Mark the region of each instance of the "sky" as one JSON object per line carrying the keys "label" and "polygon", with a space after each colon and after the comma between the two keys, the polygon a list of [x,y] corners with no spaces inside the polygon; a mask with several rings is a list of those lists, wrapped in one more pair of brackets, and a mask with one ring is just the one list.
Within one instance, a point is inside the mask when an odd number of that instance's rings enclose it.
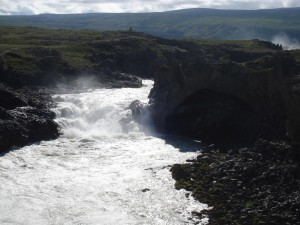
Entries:
{"label": "sky", "polygon": [[13,0],[0,0],[0,14],[5,15],[26,15],[46,13],[81,13],[104,12],[156,12],[180,9],[189,8],[206,8],[229,9],[260,9],[271,8],[294,7],[300,7],[300,0],[127,0],[61,0]]}

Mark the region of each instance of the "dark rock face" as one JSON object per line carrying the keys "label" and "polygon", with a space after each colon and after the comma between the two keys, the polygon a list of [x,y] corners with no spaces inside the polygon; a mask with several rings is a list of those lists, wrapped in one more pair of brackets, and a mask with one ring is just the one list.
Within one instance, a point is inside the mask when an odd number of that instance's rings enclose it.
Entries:
{"label": "dark rock face", "polygon": [[195,212],[195,215],[202,216],[202,214],[208,214],[212,225],[253,224],[300,224],[299,220],[300,214],[300,198],[299,165],[293,160],[294,156],[293,154],[299,150],[281,142],[269,142],[264,140],[260,140],[251,148],[242,148],[235,152],[222,153],[217,149],[208,148],[191,163],[180,165],[174,165],[171,170],[173,178],[176,180],[176,189],[184,188],[193,192],[193,196],[200,201],[213,206],[212,210],[199,213]]}
{"label": "dark rock face", "polygon": [[[294,78],[295,59],[287,52],[278,52],[271,55],[242,63],[220,61],[218,57],[207,53],[196,57],[192,57],[172,65],[163,68],[155,75],[155,85],[150,94],[151,114],[157,126],[164,130],[173,131],[211,140],[220,141],[218,131],[229,134],[225,139],[230,142],[236,142],[236,134],[244,133],[246,127],[250,128],[243,137],[239,135],[238,137],[249,141],[253,141],[259,137],[270,139],[286,139],[286,122],[298,120],[288,110],[295,112],[291,107],[296,103],[287,101],[289,88],[287,82]],[[293,101],[299,101],[295,96]],[[295,135],[289,131],[290,136]]]}
{"label": "dark rock face", "polygon": [[17,107],[19,107],[26,106],[27,104],[26,100],[20,95],[7,88],[5,88],[0,82],[0,107],[2,107],[6,109],[13,109]]}
{"label": "dark rock face", "polygon": [[51,103],[51,98],[45,91],[40,88],[25,88],[17,91],[1,84],[0,89],[0,152],[4,152],[13,146],[23,146],[30,143],[42,140],[48,140],[56,138],[59,136],[59,126],[52,120],[55,118],[55,114],[48,109]]}
{"label": "dark rock face", "polygon": [[136,76],[130,74],[119,72],[116,71],[106,70],[99,76],[98,74],[98,83],[103,85],[103,83],[105,87],[120,88],[130,87],[131,88],[137,88],[142,87],[142,79]]}
{"label": "dark rock face", "polygon": [[166,117],[166,128],[168,132],[173,132],[201,138],[211,142],[218,142],[227,145],[237,145],[240,143],[250,142],[256,139],[256,135],[260,132],[260,119],[257,113],[251,108],[235,97],[227,96],[226,95],[208,90],[201,90],[188,98],[180,105],[175,109],[173,114]]}
{"label": "dark rock face", "polygon": [[243,224],[299,224],[300,201],[299,194],[300,184],[299,180],[300,138],[300,88],[299,70],[293,57],[289,52],[280,51],[261,55],[250,54],[246,55],[240,52],[235,52],[233,59],[223,61],[216,52],[203,49],[199,54],[175,59],[165,66],[156,74],[154,87],[150,94],[150,110],[153,120],[157,127],[164,131],[198,138],[219,147],[214,149],[208,148],[194,160],[189,160],[187,164],[174,165],[171,170],[173,177],[176,181],[176,188],[183,188],[192,191],[194,197],[200,201],[209,204],[213,209],[194,214],[197,216],[209,214],[210,224],[222,225]]}
{"label": "dark rock face", "polygon": [[300,75],[296,76],[294,76],[289,82],[289,87],[287,97],[287,112],[288,116],[287,127],[289,134],[293,142],[298,143],[296,144],[300,145],[300,98]]}

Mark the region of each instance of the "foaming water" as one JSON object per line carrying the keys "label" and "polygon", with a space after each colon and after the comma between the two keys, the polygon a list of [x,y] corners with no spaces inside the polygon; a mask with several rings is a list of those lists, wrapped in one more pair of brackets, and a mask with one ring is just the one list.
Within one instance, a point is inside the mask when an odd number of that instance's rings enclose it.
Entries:
{"label": "foaming water", "polygon": [[[57,121],[62,128],[63,135],[58,139],[51,141],[45,141],[13,151],[0,158],[0,225],[17,224],[23,225],[42,224],[71,225],[75,224],[86,225],[172,225],[193,224],[198,221],[191,217],[191,212],[202,210],[205,206],[186,196],[186,192],[182,190],[178,191],[174,189],[174,184],[169,171],[169,165],[183,162],[187,159],[195,156],[197,152],[181,152],[180,149],[168,144],[162,139],[140,131],[139,127],[131,118],[131,113],[128,107],[131,102],[136,99],[147,102],[147,96],[153,83],[152,81],[144,81],[145,87],[138,89],[125,88],[121,89],[100,89],[86,93],[74,94],[64,94],[53,96],[58,103],[54,110],[57,115]],[[185,147],[190,143],[184,142]]]}

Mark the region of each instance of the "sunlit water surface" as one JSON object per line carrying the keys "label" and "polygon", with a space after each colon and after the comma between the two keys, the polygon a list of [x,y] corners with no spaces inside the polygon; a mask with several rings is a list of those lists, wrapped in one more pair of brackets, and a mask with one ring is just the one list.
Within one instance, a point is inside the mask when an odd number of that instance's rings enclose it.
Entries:
{"label": "sunlit water surface", "polygon": [[167,144],[165,140],[150,132],[141,131],[136,123],[131,120],[131,111],[127,108],[133,100],[138,99],[147,102],[147,96],[152,86],[153,81],[144,81],[145,87],[137,89],[126,88],[120,89],[99,89],[94,91],[77,94],[62,94],[53,96],[59,104],[53,109],[57,115],[57,121],[62,128],[63,135],[55,141],[45,141],[10,152],[0,158],[0,224],[37,225],[59,224],[64,225],[134,225],[193,224],[198,221],[191,217],[191,212],[200,210],[205,206],[187,197],[185,191],[174,190],[174,182],[169,171],[169,165],[184,162],[189,158],[195,157],[196,151],[186,152],[180,150],[189,148],[189,143],[182,142],[179,146]]}

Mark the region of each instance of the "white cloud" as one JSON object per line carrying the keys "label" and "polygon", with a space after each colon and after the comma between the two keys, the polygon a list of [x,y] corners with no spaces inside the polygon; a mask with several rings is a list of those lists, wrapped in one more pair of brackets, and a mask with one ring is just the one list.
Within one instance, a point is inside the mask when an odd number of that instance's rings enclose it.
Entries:
{"label": "white cloud", "polygon": [[0,10],[0,14],[28,14],[51,13],[73,13],[96,12],[138,12],[161,11],[186,8],[208,8],[231,9],[254,9],[269,8],[292,7],[300,7],[300,0],[223,0],[129,0],[131,1],[118,0],[54,0],[50,2],[47,0],[38,0],[34,1],[24,0],[17,0],[13,1],[9,0],[0,0],[1,9]]}

